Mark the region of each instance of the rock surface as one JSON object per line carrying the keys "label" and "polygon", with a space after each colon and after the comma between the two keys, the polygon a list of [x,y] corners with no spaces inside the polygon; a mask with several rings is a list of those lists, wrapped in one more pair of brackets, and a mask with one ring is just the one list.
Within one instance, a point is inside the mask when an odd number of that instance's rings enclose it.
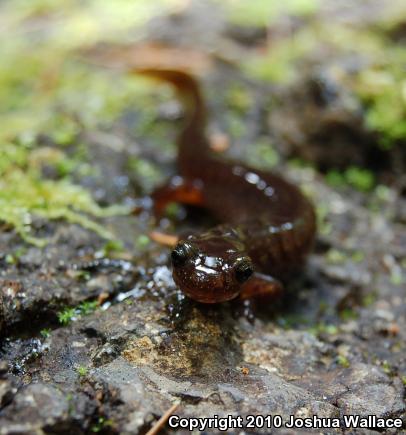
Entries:
{"label": "rock surface", "polygon": [[[304,417],[341,417],[350,414],[388,418],[401,417],[405,425],[406,341],[405,262],[406,250],[405,221],[399,217],[399,207],[405,201],[392,190],[385,198],[363,197],[357,192],[339,193],[324,184],[313,169],[293,169],[282,162],[281,168],[289,178],[303,186],[323,212],[316,247],[302,276],[292,283],[283,302],[276,307],[251,313],[237,301],[209,308],[185,299],[173,284],[168,259],[169,250],[153,242],[141,247],[135,242],[155,228],[151,216],[109,218],[104,223],[124,241],[125,249],[119,252],[106,252],[105,242],[91,232],[73,224],[37,222],[38,229],[52,235],[51,243],[43,249],[26,246],[12,231],[0,233],[0,330],[3,336],[0,354],[0,434],[85,433],[127,434],[144,433],[175,403],[179,403],[178,415],[189,417],[261,414]],[[110,203],[135,193],[129,189],[119,189],[113,182],[118,177],[131,177],[123,167],[130,150],[102,148],[95,135],[88,135],[95,166],[108,167],[110,184],[102,200]],[[291,115],[293,128],[287,132],[292,135],[297,128],[308,136],[292,143],[286,154],[316,134],[302,127],[314,120],[314,104],[301,121],[292,99],[288,99],[263,122],[265,130],[271,124],[274,137],[286,138],[286,125],[278,121]],[[169,25],[171,41],[179,34],[182,42],[189,26],[184,18],[182,32],[178,32],[176,16],[159,25],[162,33]],[[364,137],[347,106],[340,121]],[[107,178],[93,179],[90,188],[95,192],[104,187]],[[373,200],[381,212],[373,214],[366,205]],[[328,112],[319,127],[329,130]],[[217,91],[229,78],[220,74]],[[213,111],[221,117],[222,105],[213,104]],[[23,251],[16,261],[7,261],[8,256]],[[224,30],[216,19],[214,29],[220,35]],[[244,150],[237,146],[234,153],[243,159]],[[203,38],[200,44],[214,45],[212,34],[208,41]],[[171,172],[171,163],[163,162],[163,171]],[[328,433],[343,433],[342,429],[331,429]],[[365,149],[357,148],[361,161]],[[206,225],[198,221],[192,224],[199,228]],[[177,222],[180,229],[190,223]]]}

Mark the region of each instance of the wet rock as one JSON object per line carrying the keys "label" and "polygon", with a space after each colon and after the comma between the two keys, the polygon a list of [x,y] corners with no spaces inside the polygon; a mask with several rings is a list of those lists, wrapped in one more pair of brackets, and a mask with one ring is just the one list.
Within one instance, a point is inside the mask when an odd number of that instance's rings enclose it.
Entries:
{"label": "wet rock", "polygon": [[7,361],[5,360],[0,360],[0,379],[4,377],[7,373],[9,368],[9,365]]}
{"label": "wet rock", "polygon": [[[370,164],[372,160],[377,159],[383,164],[387,157],[385,153],[380,153],[376,146],[372,134],[365,128],[361,104],[355,96],[350,94],[346,88],[334,74],[336,62],[336,58],[330,68],[327,61],[322,72],[316,73],[313,68],[308,76],[303,76],[298,84],[283,90],[277,100],[279,109],[271,111],[269,121],[270,131],[278,143],[283,144],[282,153],[289,156],[299,156],[305,160],[315,162],[316,166],[324,171],[333,168],[344,168],[350,165],[363,166]],[[340,65],[345,65],[346,61],[342,60]],[[357,147],[353,148],[352,143],[357,143]]]}
{"label": "wet rock", "polygon": [[[312,335],[306,332],[294,331],[284,331],[279,330],[272,334],[266,333],[262,336],[248,337],[244,340],[243,349],[245,360],[249,363],[257,365],[265,369],[271,373],[277,374],[289,380],[300,379],[306,373],[317,372],[323,364],[323,358],[331,348],[326,344],[319,341]],[[300,342],[300,348],[296,345]]]}
{"label": "wet rock", "polygon": [[390,385],[381,385],[367,385],[354,392],[351,391],[342,395],[337,401],[337,405],[340,407],[342,414],[353,415],[359,415],[363,416],[374,415],[378,417],[384,417],[388,415],[398,415],[405,411],[405,405],[403,399],[403,389],[399,384],[397,388]]}
{"label": "wet rock", "polygon": [[[55,230],[54,240],[42,250],[35,248],[30,248],[14,263],[9,264],[1,271],[0,280],[0,334],[14,327],[24,328],[24,323],[28,322],[32,325],[38,325],[38,329],[57,322],[57,312],[67,307],[75,306],[89,299],[95,299],[100,295],[106,295],[107,298],[121,291],[131,289],[137,278],[137,272],[130,262],[126,261],[103,259],[94,259],[104,243],[98,236],[75,225],[67,225]],[[92,246],[83,252],[83,246]],[[64,249],[58,249],[60,245],[64,245]],[[91,262],[92,268],[88,267]]]}
{"label": "wet rock", "polygon": [[16,391],[11,382],[7,380],[0,380],[0,409],[9,403],[10,403]]}
{"label": "wet rock", "polygon": [[63,432],[63,423],[67,418],[69,410],[69,406],[67,398],[57,389],[50,385],[38,383],[29,385],[20,389],[16,395],[12,403],[5,409],[0,417],[0,434],[4,435],[13,433],[30,434],[46,429],[55,433]]}
{"label": "wet rock", "polygon": [[[168,249],[151,242],[146,235],[155,227],[150,214],[107,218],[103,224],[113,229],[125,248],[108,256],[105,241],[79,226],[61,222],[43,223],[41,230],[50,234],[51,242],[43,249],[24,246],[12,232],[0,232],[0,331],[4,335],[0,347],[0,434],[81,433],[133,434],[146,432],[173,403],[179,403],[178,414],[191,417],[260,414],[331,417],[353,414],[388,417],[405,416],[404,387],[406,364],[404,225],[400,212],[404,199],[394,194],[378,203],[378,213],[367,207],[370,196],[352,192],[343,195],[326,186],[314,170],[290,168],[282,163],[280,170],[310,193],[321,217],[316,249],[302,275],[286,287],[286,296],[277,310],[262,310],[244,318],[245,306],[232,303],[209,307],[186,300],[175,287],[168,264]],[[282,158],[293,155],[315,162],[323,172],[332,165],[345,167],[349,162],[367,164],[374,155],[369,153],[372,139],[364,127],[359,103],[328,67],[303,75],[303,81],[291,88],[269,90],[277,103],[271,111],[259,104],[258,111],[269,117],[272,137],[281,147]],[[86,132],[93,165],[109,168],[95,176],[77,179],[105,204],[115,203],[143,189],[131,186],[131,176],[125,166],[130,146],[136,156],[145,146],[134,143],[132,134],[119,124],[120,133]],[[197,40],[194,34],[203,31],[200,46],[217,49],[219,39],[228,37],[220,20],[199,7],[187,15],[177,12],[168,18],[156,19],[149,28],[160,38],[183,43]],[[257,118],[253,119],[252,141],[267,131]],[[164,222],[171,232],[181,231],[189,222]],[[205,220],[189,224],[197,230],[207,229]],[[98,302],[79,313],[78,308],[85,301]],[[58,312],[73,309],[64,321],[58,320]],[[148,150],[155,161],[165,164],[158,152]],[[161,171],[172,172],[172,162]],[[236,146],[236,157],[244,156]],[[241,140],[241,149],[250,145]],[[287,435],[298,431],[283,430]]]}
{"label": "wet rock", "polygon": [[110,343],[107,343],[104,345],[99,349],[97,351],[93,357],[93,362],[95,366],[105,365],[106,364],[114,360],[119,354],[119,347],[115,345],[111,345]]}
{"label": "wet rock", "polygon": [[0,361],[0,409],[9,404],[12,400],[17,391],[18,383],[18,379],[12,375],[8,374],[9,367],[9,363],[6,361]]}

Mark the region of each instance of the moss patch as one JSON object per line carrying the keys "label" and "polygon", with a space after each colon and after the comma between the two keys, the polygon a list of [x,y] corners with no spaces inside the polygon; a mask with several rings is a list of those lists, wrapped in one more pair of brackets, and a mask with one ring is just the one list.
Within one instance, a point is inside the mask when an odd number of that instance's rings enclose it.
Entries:
{"label": "moss patch", "polygon": [[360,191],[370,191],[374,187],[375,181],[374,175],[371,171],[364,169],[351,166],[342,172],[335,170],[328,172],[326,176],[326,181],[331,185],[335,187],[343,187],[348,185]]}
{"label": "moss patch", "polygon": [[[93,219],[128,211],[123,207],[101,208],[84,188],[72,183],[68,176],[74,171],[86,168],[79,151],[84,145],[80,143],[80,134],[85,131],[108,128],[121,117],[124,112],[135,107],[154,107],[154,98],[144,80],[97,68],[85,62],[77,56],[77,50],[100,41],[123,41],[129,30],[137,27],[154,14],[161,13],[173,3],[169,0],[160,0],[156,2],[120,0],[120,6],[114,1],[96,2],[92,1],[84,3],[71,0],[62,0],[57,3],[47,0],[35,0],[31,2],[18,0],[1,2],[0,9],[1,22],[7,24],[0,26],[0,58],[0,91],[2,127],[0,133],[0,222],[14,229],[28,242],[41,246],[47,241],[31,235],[31,223],[35,218],[52,219],[62,219],[79,224],[108,238],[112,235]],[[53,166],[59,179],[48,180],[44,178],[41,166],[44,162]],[[52,145],[45,154],[39,149],[38,136],[46,137],[46,141]],[[68,158],[64,151],[67,145],[74,150],[74,158]],[[94,169],[87,164],[87,171]]]}
{"label": "moss patch", "polygon": [[366,120],[368,126],[379,133],[379,144],[385,149],[390,149],[397,141],[406,141],[406,78],[405,74],[406,56],[406,49],[397,47],[393,47],[385,55],[379,64],[374,65],[370,68],[362,71],[357,80],[355,86],[356,91],[364,102],[367,109]]}
{"label": "moss patch", "polygon": [[285,14],[297,15],[298,16],[308,15],[315,12],[319,6],[319,0],[287,0],[280,2],[257,0],[245,1],[247,0],[228,0],[220,2],[225,10],[228,18],[232,23],[243,26],[252,26],[257,27],[262,26],[266,26],[277,20],[280,15]]}
{"label": "moss patch", "polygon": [[64,219],[70,222],[79,224],[87,228],[95,231],[103,237],[108,238],[112,237],[109,231],[89,217],[104,217],[127,212],[125,207],[115,206],[107,208],[101,208],[93,199],[88,191],[81,187],[73,184],[68,179],[54,180],[48,180],[42,178],[39,170],[30,158],[31,152],[30,148],[15,144],[7,144],[1,153],[0,178],[0,221],[14,228],[23,239],[38,246],[43,246],[47,240],[31,236],[31,225],[34,218],[42,218],[51,220],[58,219]]}

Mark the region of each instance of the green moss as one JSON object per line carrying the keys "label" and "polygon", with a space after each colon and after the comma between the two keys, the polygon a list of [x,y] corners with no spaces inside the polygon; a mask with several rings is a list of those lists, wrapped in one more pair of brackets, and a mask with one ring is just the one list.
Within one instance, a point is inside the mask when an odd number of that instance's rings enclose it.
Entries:
{"label": "green moss", "polygon": [[277,151],[273,145],[267,137],[259,138],[256,143],[249,147],[246,154],[246,159],[249,164],[261,169],[269,169],[277,166],[280,160],[280,157]]}
{"label": "green moss", "polygon": [[101,256],[104,257],[110,257],[123,252],[124,250],[124,245],[121,241],[117,240],[108,240],[104,245],[101,252]]}
{"label": "green moss", "polygon": [[327,203],[323,202],[318,202],[316,206],[317,227],[320,234],[327,235],[331,233],[332,229],[332,225],[328,218],[329,210],[329,206]]}
{"label": "green moss", "polygon": [[88,372],[88,368],[84,366],[80,366],[76,368],[76,370],[79,376],[82,377],[86,376]]}
{"label": "green moss", "polygon": [[101,236],[107,238],[113,238],[112,234],[103,226],[94,221],[93,217],[105,217],[129,212],[125,207],[115,206],[107,208],[101,208],[93,199],[88,191],[81,187],[73,184],[66,179],[58,180],[47,180],[42,178],[38,170],[28,165],[18,166],[11,164],[7,167],[3,166],[3,170],[0,174],[0,220],[14,228],[25,241],[42,247],[48,241],[43,238],[37,238],[31,234],[31,225],[34,218],[43,218],[48,220],[63,219],[69,222],[78,224],[96,232]]}
{"label": "green moss", "polygon": [[301,169],[306,168],[312,168],[313,166],[311,163],[300,158],[293,158],[288,160],[288,165],[293,168]]}
{"label": "green moss", "polygon": [[393,268],[390,275],[390,282],[394,285],[398,286],[402,285],[403,281],[403,277],[402,272],[400,268]]}
{"label": "green moss", "polygon": [[384,52],[382,63],[373,66],[363,71],[359,76],[354,87],[356,91],[363,101],[367,109],[366,116],[366,121],[369,128],[379,133],[379,142],[382,148],[387,149],[391,148],[395,143],[406,140],[406,83],[404,69],[404,64],[406,60],[406,49],[402,48],[388,46]]}
{"label": "green moss", "polygon": [[16,260],[13,256],[14,255],[8,254],[7,254],[5,258],[6,263],[9,264],[16,264],[17,261]]}
{"label": "green moss", "polygon": [[321,334],[336,335],[338,332],[338,327],[335,325],[331,324],[327,324],[323,322],[321,322],[313,326],[307,331],[317,336]]}
{"label": "green moss", "polygon": [[350,259],[355,262],[360,262],[364,259],[364,254],[360,251],[354,251],[350,256],[347,254],[343,252],[336,249],[330,249],[326,254],[326,260],[331,264],[342,264],[348,260],[349,259]]}
{"label": "green moss", "polygon": [[299,15],[301,16],[310,14],[315,12],[319,5],[319,1],[315,0],[286,0],[283,2],[278,2],[258,0],[227,0],[220,3],[225,9],[229,19],[233,23],[244,26],[267,26],[271,23],[277,20],[278,17],[283,14]]}
{"label": "green moss", "polygon": [[97,300],[93,301],[86,301],[82,303],[75,307],[66,307],[61,311],[57,313],[58,318],[59,322],[63,325],[67,325],[68,324],[79,316],[84,315],[88,315],[94,312],[99,306],[99,302]]}
{"label": "green moss", "polygon": [[344,321],[346,321],[353,320],[358,318],[358,314],[355,310],[348,308],[341,310],[339,313],[340,318]]}
{"label": "green moss", "polygon": [[325,332],[330,335],[336,335],[338,333],[338,329],[336,325],[330,324],[326,324],[324,328]]}
{"label": "green moss", "polygon": [[227,126],[227,130],[235,140],[241,138],[244,134],[246,130],[245,122],[243,117],[239,114],[235,112],[229,112],[226,117]]}
{"label": "green moss", "polygon": [[326,175],[325,179],[328,184],[336,188],[341,188],[346,186],[345,178],[344,177],[342,173],[336,170],[330,170]]}
{"label": "green moss", "polygon": [[[338,57],[342,55],[357,55],[362,59],[366,59],[365,66],[357,72],[348,74],[338,66],[334,67],[333,73],[345,87],[359,97],[365,108],[365,121],[368,128],[377,133],[378,143],[381,148],[388,149],[399,143],[404,143],[406,139],[406,85],[404,67],[406,60],[406,50],[404,46],[392,42],[383,32],[379,32],[379,27],[369,28],[354,28],[321,21],[316,21],[286,38],[274,38],[267,51],[258,56],[243,60],[243,66],[246,72],[255,78],[270,82],[286,84],[300,78],[303,69],[301,65],[306,65],[314,52],[317,58],[320,50],[332,52]],[[247,22],[252,22],[249,13],[250,7],[258,13],[258,20],[264,20],[269,14],[256,7],[255,2],[246,2],[245,8],[249,11],[241,9],[241,20],[246,16]],[[367,187],[361,182],[361,189],[366,190],[372,183],[366,180]],[[332,176],[331,180],[336,183],[341,183],[339,178]],[[264,2],[264,8],[271,7]],[[397,23],[402,19],[398,14]],[[357,174],[355,184],[359,181]]]}
{"label": "green moss", "polygon": [[92,426],[91,429],[92,432],[97,433],[101,431],[105,428],[111,427],[113,426],[113,422],[111,419],[107,419],[104,417],[99,417],[97,423]]}
{"label": "green moss", "polygon": [[146,192],[150,192],[159,182],[163,181],[163,176],[161,172],[157,167],[147,160],[136,157],[131,157],[128,161],[128,169],[136,174],[142,183],[142,187]]}
{"label": "green moss", "polygon": [[375,181],[374,176],[371,171],[364,169],[355,167],[351,167],[345,170],[345,178],[348,184],[361,191],[370,191],[374,185]]}
{"label": "green moss", "polygon": [[362,306],[367,307],[372,305],[377,299],[377,293],[375,292],[369,292],[371,293],[367,293],[362,299]]}
{"label": "green moss", "polygon": [[297,62],[315,49],[318,41],[315,35],[312,31],[304,30],[290,39],[282,39],[274,42],[269,50],[263,55],[259,57],[253,57],[243,63],[243,68],[247,74],[257,79],[273,83],[289,83],[298,77],[299,70]]}
{"label": "green moss", "polygon": [[26,250],[25,247],[19,247],[21,248],[17,248],[13,253],[8,253],[5,258],[6,263],[9,264],[17,264],[21,256],[25,254]]}
{"label": "green moss", "polygon": [[90,280],[91,276],[91,274],[89,271],[83,270],[78,270],[76,271],[75,271],[73,276],[78,280],[81,281],[86,281]]}
{"label": "green moss", "polygon": [[363,261],[365,257],[364,253],[361,251],[354,251],[351,256],[351,260],[356,263],[359,263]]}
{"label": "green moss", "polygon": [[336,170],[329,171],[326,175],[326,181],[332,186],[337,188],[341,188],[346,186],[350,186],[360,191],[366,192],[371,190],[374,186],[375,180],[373,173],[369,170],[351,166],[344,171],[340,172]]}
{"label": "green moss", "polygon": [[381,365],[382,369],[386,374],[391,375],[393,374],[393,369],[389,362],[386,360],[385,360],[381,362]]}
{"label": "green moss", "polygon": [[327,252],[326,257],[327,261],[331,264],[341,264],[343,263],[347,260],[347,256],[342,252],[335,249],[331,249]]}
{"label": "green moss", "polygon": [[287,330],[292,328],[296,328],[300,326],[302,326],[309,325],[310,319],[305,316],[301,314],[293,313],[291,314],[286,314],[282,316],[276,318],[276,321],[279,326]]}
{"label": "green moss", "polygon": [[386,186],[382,185],[378,185],[376,188],[374,193],[379,201],[385,202],[389,201],[393,193],[393,191],[389,188]]}
{"label": "green moss", "polygon": [[[100,208],[86,190],[73,184],[67,177],[73,172],[83,175],[93,170],[77,152],[70,158],[54,147],[54,159],[38,158],[36,138],[40,133],[62,149],[68,145],[73,145],[79,150],[85,147],[77,142],[83,130],[91,130],[109,126],[120,118],[127,109],[153,107],[146,81],[106,69],[95,67],[79,59],[76,50],[101,40],[105,41],[122,39],[127,31],[142,23],[149,17],[169,6],[169,0],[160,0],[156,2],[121,0],[119,8],[113,0],[82,2],[61,0],[56,8],[55,2],[47,0],[17,1],[4,1],[0,6],[0,15],[8,25],[0,29],[1,44],[0,49],[0,91],[2,127],[0,131],[0,221],[15,229],[26,241],[42,247],[47,240],[31,234],[31,224],[34,219],[62,219],[85,226],[106,238],[113,236],[94,219],[128,211],[121,207]],[[61,180],[45,180],[40,172],[43,160],[54,167]],[[27,32],[27,22],[44,16],[48,19],[41,19],[35,29]]]}
{"label": "green moss", "polygon": [[233,82],[230,86],[226,94],[226,102],[228,107],[232,110],[234,110],[243,115],[249,110],[253,103],[253,96],[251,96],[247,88],[240,85],[240,83]]}
{"label": "green moss", "polygon": [[65,309],[57,313],[58,318],[59,322],[63,325],[68,325],[71,321],[75,319],[76,312],[74,308],[65,308]]}
{"label": "green moss", "polygon": [[50,336],[51,332],[52,331],[48,328],[45,328],[40,331],[41,336],[46,339],[47,338]]}
{"label": "green moss", "polygon": [[83,315],[87,315],[92,313],[97,309],[99,305],[98,301],[87,301],[82,303],[76,308],[76,312],[79,314]]}
{"label": "green moss", "polygon": [[181,216],[182,212],[183,209],[181,204],[175,202],[171,202],[166,206],[165,211],[165,216],[172,220],[175,220]]}
{"label": "green moss", "polygon": [[368,207],[369,210],[376,213],[382,213],[386,209],[386,213],[390,213],[390,207],[387,207],[388,203],[391,202],[395,194],[394,190],[386,186],[382,185],[378,185],[374,190],[372,195],[369,196]]}
{"label": "green moss", "polygon": [[337,358],[337,363],[343,367],[346,368],[350,367],[350,363],[348,359],[348,358],[343,355],[338,355]]}
{"label": "green moss", "polygon": [[137,237],[136,242],[136,246],[140,249],[145,249],[150,243],[150,238],[146,235],[141,235]]}

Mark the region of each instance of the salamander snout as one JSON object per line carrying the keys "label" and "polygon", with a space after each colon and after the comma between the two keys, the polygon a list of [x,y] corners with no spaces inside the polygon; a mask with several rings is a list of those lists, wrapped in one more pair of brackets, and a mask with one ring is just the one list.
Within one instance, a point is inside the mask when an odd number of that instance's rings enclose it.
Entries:
{"label": "salamander snout", "polygon": [[236,297],[239,293],[243,284],[249,279],[254,272],[254,267],[250,258],[238,246],[226,239],[212,238],[192,238],[179,242],[170,254],[173,268],[173,277],[176,283],[186,295],[197,301],[205,303],[216,303],[230,300]]}

